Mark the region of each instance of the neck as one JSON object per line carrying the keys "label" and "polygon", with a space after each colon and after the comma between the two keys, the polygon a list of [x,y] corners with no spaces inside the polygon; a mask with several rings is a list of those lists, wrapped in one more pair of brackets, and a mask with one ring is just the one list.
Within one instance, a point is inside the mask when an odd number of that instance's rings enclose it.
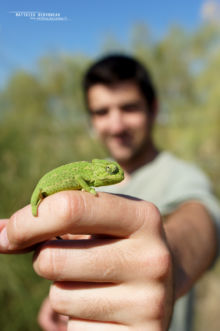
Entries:
{"label": "neck", "polygon": [[130,174],[142,166],[143,166],[153,161],[159,153],[158,149],[156,147],[153,143],[154,142],[150,141],[147,146],[144,147],[139,153],[129,160],[124,161],[119,161],[119,163],[124,170],[126,175],[129,177]]}

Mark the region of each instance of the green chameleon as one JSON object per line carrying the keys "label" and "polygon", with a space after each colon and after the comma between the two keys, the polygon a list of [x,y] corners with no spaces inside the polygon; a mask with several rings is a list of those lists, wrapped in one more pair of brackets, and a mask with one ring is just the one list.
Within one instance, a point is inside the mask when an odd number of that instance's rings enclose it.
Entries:
{"label": "green chameleon", "polygon": [[47,173],[40,179],[33,192],[31,199],[32,215],[37,216],[38,211],[38,207],[42,200],[46,197],[60,191],[67,190],[83,190],[91,193],[96,195],[96,190],[92,187],[96,187],[114,184],[121,182],[124,178],[124,173],[122,169],[117,162],[97,159],[93,159],[92,162],[83,161],[67,164],[54,169]]}

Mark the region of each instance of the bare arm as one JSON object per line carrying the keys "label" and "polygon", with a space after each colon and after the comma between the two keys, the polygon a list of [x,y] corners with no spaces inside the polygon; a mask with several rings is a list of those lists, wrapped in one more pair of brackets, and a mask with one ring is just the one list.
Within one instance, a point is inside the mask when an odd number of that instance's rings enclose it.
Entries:
{"label": "bare arm", "polygon": [[195,282],[212,263],[216,254],[217,246],[217,239],[215,227],[210,215],[202,204],[195,202],[189,202],[184,204],[175,212],[166,217],[165,222],[165,231],[169,245],[173,254],[174,261],[175,283],[175,295],[176,299],[183,295],[192,287]]}

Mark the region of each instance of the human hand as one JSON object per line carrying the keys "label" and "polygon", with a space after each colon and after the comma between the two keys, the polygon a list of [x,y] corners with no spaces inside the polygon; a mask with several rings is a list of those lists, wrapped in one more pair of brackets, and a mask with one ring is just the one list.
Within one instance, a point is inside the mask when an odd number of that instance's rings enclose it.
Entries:
{"label": "human hand", "polygon": [[68,326],[68,331],[76,330],[148,330],[152,331],[167,330],[172,313],[173,298],[172,258],[166,240],[160,215],[156,207],[149,203],[102,193],[97,198],[86,192],[67,191],[55,194],[47,198],[39,207],[39,215],[37,219],[32,216],[30,206],[24,208],[13,215],[7,225],[7,232],[9,240],[8,250],[22,249],[58,235],[69,234],[92,234],[96,236],[89,240],[51,240],[39,245],[34,262],[34,267],[37,273],[43,277],[54,281],[50,291],[50,300],[52,308],[59,313],[69,317]]}

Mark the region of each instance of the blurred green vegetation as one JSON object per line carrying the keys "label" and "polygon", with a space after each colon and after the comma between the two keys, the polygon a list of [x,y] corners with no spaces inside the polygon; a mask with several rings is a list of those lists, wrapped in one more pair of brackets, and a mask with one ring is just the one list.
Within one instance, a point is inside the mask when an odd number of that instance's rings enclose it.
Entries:
{"label": "blurred green vegetation", "polygon": [[[46,171],[64,163],[106,156],[106,151],[93,137],[83,100],[81,81],[83,74],[93,59],[83,55],[66,55],[45,56],[39,60],[34,73],[23,71],[14,72],[0,93],[0,212],[0,218],[7,218],[16,210],[29,203],[30,196],[37,181]],[[183,158],[196,163],[209,175],[213,182],[216,194],[220,199],[220,137],[219,133],[220,123],[220,27],[208,24],[201,26],[191,34],[178,26],[171,27],[162,40],[156,40],[147,26],[140,24],[134,26],[130,34],[130,39],[128,45],[122,45],[113,35],[106,39],[101,54],[117,51],[130,53],[136,56],[150,69],[159,92],[160,111],[155,131],[155,138],[159,146],[174,152]],[[39,278],[32,270],[31,254],[14,256],[0,256],[0,329],[4,331],[19,330],[39,330],[36,321],[36,316],[42,300],[48,291],[48,282]],[[220,281],[210,295],[209,279],[198,292],[199,302],[195,330],[205,331],[204,316],[212,321],[213,306],[218,307],[218,303],[209,305],[207,300],[214,297],[220,290]],[[220,274],[219,265],[210,277],[218,277]],[[215,320],[213,331],[220,329],[220,321]],[[206,307],[204,312],[202,306]]]}

